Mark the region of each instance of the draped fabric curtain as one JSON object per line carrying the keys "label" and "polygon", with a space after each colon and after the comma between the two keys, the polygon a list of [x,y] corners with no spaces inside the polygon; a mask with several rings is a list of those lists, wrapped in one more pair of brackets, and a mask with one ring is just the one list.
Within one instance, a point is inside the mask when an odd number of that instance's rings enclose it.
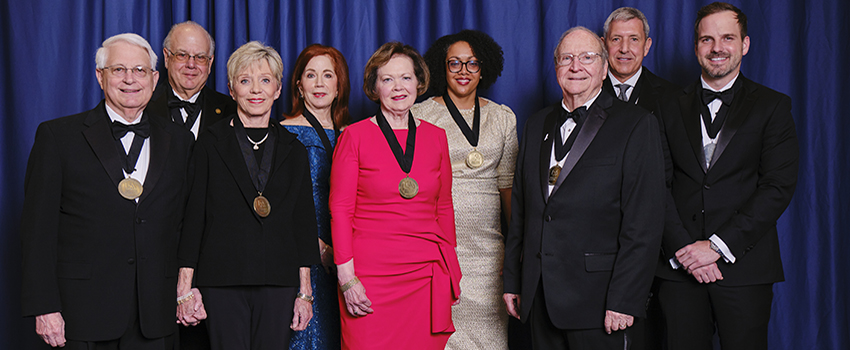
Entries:
{"label": "draped fabric curtain", "polygon": [[[356,120],[371,115],[378,107],[362,93],[363,67],[373,51],[386,41],[402,41],[424,52],[437,37],[471,27],[489,33],[504,48],[505,68],[497,83],[482,95],[509,106],[517,113],[519,131],[530,114],[559,100],[561,94],[555,79],[552,53],[561,32],[578,24],[600,33],[607,14],[621,6],[633,6],[645,12],[651,26],[652,48],[644,63],[651,71],[682,86],[697,80],[700,71],[693,52],[693,23],[698,9],[711,1],[651,0],[530,0],[311,0],[268,1],[264,0],[64,0],[29,0],[0,2],[0,165],[0,341],[5,349],[25,349],[40,341],[35,334],[33,320],[20,318],[20,210],[23,198],[23,176],[37,125],[43,121],[92,109],[103,97],[95,77],[94,53],[104,39],[117,33],[134,32],[148,39],[159,55],[160,79],[166,79],[162,64],[162,40],[172,24],[191,19],[208,29],[216,41],[214,68],[208,85],[227,93],[226,62],[231,52],[249,40],[258,40],[278,49],[284,61],[284,91],[274,110],[275,117],[289,110],[289,71],[301,49],[314,42],[335,46],[344,54],[350,67],[352,87],[351,110]],[[850,2],[838,0],[733,0],[749,17],[750,50],[743,60],[742,71],[748,78],[791,96],[801,153],[798,187],[792,203],[778,222],[786,282],[776,284],[769,335],[771,349],[850,349],[850,307],[848,303],[850,264],[845,253],[850,247],[846,217],[849,213],[847,181],[850,148],[844,135],[850,134],[850,122],[839,114],[850,89],[840,81],[850,73],[843,58],[848,56]]]}

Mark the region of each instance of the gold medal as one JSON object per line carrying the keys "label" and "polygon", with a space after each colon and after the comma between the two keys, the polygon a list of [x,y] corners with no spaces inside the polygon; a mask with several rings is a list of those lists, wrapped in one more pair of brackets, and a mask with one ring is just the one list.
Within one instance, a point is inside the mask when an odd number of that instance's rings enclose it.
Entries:
{"label": "gold medal", "polygon": [[548,181],[550,185],[555,185],[560,174],[562,168],[558,165],[556,163],[556,165],[550,168],[549,173]]}
{"label": "gold medal", "polygon": [[467,155],[466,160],[466,165],[470,168],[474,169],[479,167],[482,166],[484,162],[483,155],[475,149],[474,149]]}
{"label": "gold medal", "polygon": [[120,181],[118,185],[118,190],[121,196],[129,200],[134,200],[140,197],[143,192],[143,187],[141,183],[137,180],[133,178],[128,177]]}
{"label": "gold medal", "polygon": [[406,199],[410,199],[414,197],[418,194],[418,183],[413,179],[408,176],[404,178],[399,182],[399,191],[402,197]]}
{"label": "gold medal", "polygon": [[271,208],[269,201],[261,193],[253,200],[253,208],[256,213],[261,217],[265,218],[270,214]]}

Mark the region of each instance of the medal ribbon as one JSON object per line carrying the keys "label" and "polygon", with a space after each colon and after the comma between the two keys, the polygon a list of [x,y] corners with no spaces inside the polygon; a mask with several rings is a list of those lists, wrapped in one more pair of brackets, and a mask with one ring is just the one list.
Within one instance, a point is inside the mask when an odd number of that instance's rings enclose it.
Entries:
{"label": "medal ribbon", "polygon": [[479,100],[476,92],[474,107],[474,116],[472,129],[471,130],[458,109],[449,96],[448,91],[443,95],[443,99],[453,119],[460,129],[472,147],[477,147],[480,131],[480,111]]}
{"label": "medal ribbon", "polygon": [[253,145],[248,141],[248,137],[243,125],[238,116],[233,117],[233,123],[238,143],[253,183],[258,193],[262,193],[267,183],[270,173],[276,135],[273,131],[274,126],[270,120],[268,130],[268,139],[265,141],[270,143],[263,149],[262,160],[259,167],[253,152]]}
{"label": "medal ribbon", "polygon": [[[145,139],[149,137],[149,127],[146,113],[143,113],[139,123],[134,125],[129,125],[118,122],[113,122],[113,135],[115,136],[120,153],[126,156],[122,158],[123,162],[122,167],[127,174],[131,174],[136,170],[135,167],[141,152]],[[135,132],[134,133],[134,137],[129,152],[125,151],[121,138],[125,135],[127,131],[125,131],[119,136],[118,132],[114,131],[116,128]]]}
{"label": "medal ribbon", "polygon": [[414,156],[414,152],[416,133],[416,124],[411,112],[408,112],[408,133],[406,141],[406,149],[403,153],[400,145],[387,120],[380,110],[376,113],[376,120],[402,171],[409,175],[411,170]]}
{"label": "medal ribbon", "polygon": [[[308,108],[305,107],[302,114],[307,120],[315,130],[322,142],[327,156],[330,164],[333,154],[333,147],[324,129],[321,124],[313,114],[306,109]],[[335,124],[332,119],[334,133],[335,135],[335,139],[338,139],[340,131]]]}

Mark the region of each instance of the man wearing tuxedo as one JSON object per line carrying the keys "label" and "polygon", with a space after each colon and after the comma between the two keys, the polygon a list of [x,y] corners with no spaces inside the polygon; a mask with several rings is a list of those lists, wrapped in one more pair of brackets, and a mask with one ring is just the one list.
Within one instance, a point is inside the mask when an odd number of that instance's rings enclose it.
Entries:
{"label": "man wearing tuxedo", "polygon": [[156,87],[150,106],[157,116],[161,116],[192,131],[196,139],[199,133],[218,121],[236,113],[236,106],[232,98],[206,86],[214,59],[215,42],[212,37],[203,27],[191,21],[173,25],[163,42],[163,56],[168,80]]}
{"label": "man wearing tuxedo", "polygon": [[666,138],[667,182],[670,189],[661,255],[657,270],[660,303],[667,327],[669,349],[712,349],[712,338],[716,330],[722,349],[767,349],[767,336],[774,283],[784,281],[776,222],[789,204],[796,185],[799,152],[789,97],[745,78],[740,72],[740,65],[750,46],[746,16],[734,5],[715,2],[699,10],[695,24],[695,53],[702,69],[701,79],[686,88],[683,96],[664,102],[658,112]]}
{"label": "man wearing tuxedo", "polygon": [[662,233],[665,192],[662,148],[657,119],[643,108],[623,102],[601,91],[607,68],[607,52],[600,37],[584,27],[575,27],[564,33],[555,51],[557,75],[564,99],[558,104],[545,108],[528,119],[520,148],[513,188],[511,221],[506,243],[504,270],[504,297],[509,315],[531,322],[533,348],[538,349],[574,349],[589,346],[608,349],[622,349],[630,344],[629,329],[636,317],[644,317],[646,299],[653,276]]}
{"label": "man wearing tuxedo", "polygon": [[643,59],[649,52],[652,43],[648,21],[642,12],[635,8],[629,7],[621,7],[611,13],[605,22],[603,28],[604,34],[603,39],[608,50],[609,54],[608,62],[609,66],[607,77],[603,85],[603,90],[621,100],[636,104],[650,111],[654,112],[662,98],[669,94],[681,94],[681,88],[657,76],[642,65]]}
{"label": "man wearing tuxedo", "polygon": [[23,261],[22,310],[24,316],[35,316],[36,333],[50,346],[63,346],[68,349],[171,349],[174,343],[177,272],[176,252],[185,201],[188,160],[193,142],[190,132],[171,123],[165,123],[151,115],[146,107],[158,78],[155,53],[146,40],[135,34],[120,34],[105,40],[96,54],[96,76],[106,99],[92,110],[42,123],[38,128],[27,167],[21,232]]}

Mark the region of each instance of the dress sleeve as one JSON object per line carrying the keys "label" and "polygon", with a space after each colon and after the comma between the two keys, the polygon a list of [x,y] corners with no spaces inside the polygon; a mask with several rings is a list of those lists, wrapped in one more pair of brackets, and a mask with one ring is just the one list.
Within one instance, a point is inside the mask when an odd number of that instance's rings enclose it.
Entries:
{"label": "dress sleeve", "polygon": [[359,138],[356,129],[349,128],[340,135],[339,142],[335,148],[331,170],[330,181],[329,207],[331,215],[331,226],[334,255],[334,262],[339,265],[347,262],[353,258],[352,240],[353,230],[353,222],[360,170],[359,147]]}
{"label": "dress sleeve", "polygon": [[516,121],[516,117],[513,111],[508,106],[500,105],[499,110],[500,116],[499,120],[503,130],[504,139],[502,156],[497,167],[497,185],[499,189],[508,189],[512,186],[518,148]]}
{"label": "dress sleeve", "polygon": [[447,138],[443,129],[436,128],[440,147],[440,169],[439,173],[440,189],[437,201],[436,214],[439,225],[444,235],[444,239],[452,246],[456,246],[455,219],[452,198],[452,171]]}

